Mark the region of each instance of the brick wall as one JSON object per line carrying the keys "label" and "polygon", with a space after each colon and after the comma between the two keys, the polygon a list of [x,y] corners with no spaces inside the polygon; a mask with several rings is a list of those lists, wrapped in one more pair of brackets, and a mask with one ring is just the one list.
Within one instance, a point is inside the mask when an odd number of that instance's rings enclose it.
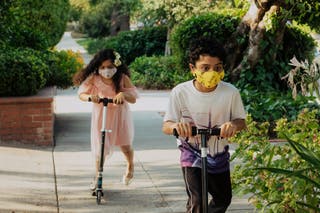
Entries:
{"label": "brick wall", "polygon": [[54,145],[54,98],[55,88],[47,88],[41,91],[37,94],[39,95],[27,97],[10,97],[0,98],[0,143],[18,143],[48,146]]}

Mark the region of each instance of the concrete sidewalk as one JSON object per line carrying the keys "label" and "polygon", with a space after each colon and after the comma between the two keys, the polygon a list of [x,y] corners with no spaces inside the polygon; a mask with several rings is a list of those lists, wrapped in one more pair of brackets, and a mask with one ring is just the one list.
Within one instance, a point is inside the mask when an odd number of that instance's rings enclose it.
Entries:
{"label": "concrete sidewalk", "polygon": [[[91,160],[89,137],[90,133],[90,117],[91,103],[80,102],[76,95],[76,89],[59,90],[55,99],[56,108],[55,139],[57,144],[54,148],[24,147],[20,145],[0,146],[0,213],[5,212],[91,212],[126,213],[170,213],[185,212],[186,194],[179,164],[179,152],[176,147],[174,137],[164,135],[161,131],[162,119],[161,113],[165,111],[168,100],[169,91],[140,91],[140,97],[135,105],[130,105],[134,119],[135,131],[134,145],[135,155],[135,172],[132,184],[125,186],[120,182],[125,169],[125,161],[122,153],[116,150],[111,158],[107,159],[104,171],[104,195],[101,205],[97,205],[94,197],[90,196],[89,185],[94,175],[94,167]],[[87,64],[91,56],[71,38],[70,33],[66,33],[59,44],[57,49],[70,49],[81,52]],[[239,198],[235,196],[227,212],[253,212],[253,208],[248,203],[246,198]]]}
{"label": "concrete sidewalk", "polygon": [[[55,131],[56,147],[41,149],[34,147],[0,147],[0,186],[1,190],[0,199],[0,212],[99,212],[122,213],[158,213],[185,212],[186,195],[179,165],[179,152],[176,147],[174,137],[164,135],[161,131],[162,119],[161,113],[166,106],[169,92],[142,91],[136,105],[130,105],[134,119],[135,129],[134,147],[135,151],[135,176],[131,185],[125,187],[121,182],[121,178],[125,170],[125,161],[122,153],[116,150],[111,158],[107,160],[104,171],[104,185],[105,195],[100,206],[96,205],[95,197],[90,196],[89,185],[94,174],[89,142],[90,120],[90,103],[80,102],[76,96],[76,90],[71,89],[67,90],[59,90],[55,98],[56,106],[56,126]],[[248,205],[247,200],[234,197],[228,212],[252,212],[252,207]]]}
{"label": "concrete sidewalk", "polygon": [[[142,213],[163,212],[185,212],[186,194],[179,164],[179,152],[176,146],[174,137],[164,135],[161,131],[162,119],[161,113],[167,106],[169,92],[140,91],[140,97],[135,105],[130,105],[134,119],[135,129],[134,149],[135,153],[135,178],[131,185],[125,187],[121,182],[121,178],[125,170],[125,162],[122,153],[116,150],[111,158],[106,163],[104,174],[104,183],[105,195],[101,206],[96,206],[94,197],[90,197],[88,188],[93,176],[93,166],[91,160],[89,141],[90,117],[90,103],[79,102],[74,94],[74,90],[60,92],[56,98],[57,106],[57,126],[56,133],[57,145],[54,151],[54,158],[56,171],[59,206],[60,212],[97,212]],[[228,212],[249,212],[253,209],[248,205],[247,200],[234,197]],[[73,112],[69,111],[68,106],[73,106]]]}

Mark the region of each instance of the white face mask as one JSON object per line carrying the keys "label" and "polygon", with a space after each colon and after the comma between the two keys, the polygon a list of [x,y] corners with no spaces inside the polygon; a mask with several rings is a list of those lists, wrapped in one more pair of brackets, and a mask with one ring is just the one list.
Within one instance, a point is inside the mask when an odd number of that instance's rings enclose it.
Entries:
{"label": "white face mask", "polygon": [[105,78],[109,78],[108,79],[112,78],[117,71],[117,69],[115,68],[107,68],[103,69],[99,69],[99,74]]}

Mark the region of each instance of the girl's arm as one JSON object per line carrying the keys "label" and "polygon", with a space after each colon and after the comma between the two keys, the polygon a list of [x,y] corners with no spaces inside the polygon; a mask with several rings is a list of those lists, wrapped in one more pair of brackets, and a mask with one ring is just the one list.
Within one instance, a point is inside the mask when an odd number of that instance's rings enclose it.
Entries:
{"label": "girl's arm", "polygon": [[96,95],[91,95],[92,89],[94,85],[93,84],[94,79],[94,75],[91,74],[91,75],[86,78],[84,82],[80,85],[78,92],[79,99],[86,102],[89,101],[91,101],[95,103],[99,103],[100,97]]}
{"label": "girl's arm", "polygon": [[79,96],[79,99],[86,102],[90,100],[88,99],[92,97],[90,95],[85,93],[81,93]]}
{"label": "girl's arm", "polygon": [[100,99],[101,98],[97,95],[92,95],[84,93],[82,93],[79,95],[79,99],[86,102],[90,101],[94,103],[99,103]]}
{"label": "girl's arm", "polygon": [[[136,97],[132,92],[128,91],[123,91],[121,92],[120,92],[114,97],[115,101],[115,103],[117,103],[121,104],[123,101],[124,98],[127,102],[134,104],[133,103],[137,102],[136,101]],[[134,88],[134,86],[131,81],[129,77],[127,75],[123,75],[124,81],[124,88]]]}

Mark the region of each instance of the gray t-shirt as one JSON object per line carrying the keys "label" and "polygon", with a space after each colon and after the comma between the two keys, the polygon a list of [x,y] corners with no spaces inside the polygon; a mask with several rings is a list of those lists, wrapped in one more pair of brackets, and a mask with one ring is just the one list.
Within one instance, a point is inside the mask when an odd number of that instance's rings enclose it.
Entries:
{"label": "gray t-shirt", "polygon": [[[245,119],[246,115],[239,91],[231,84],[221,81],[214,91],[206,93],[198,91],[195,87],[192,80],[180,84],[173,88],[169,100],[168,108],[164,117],[164,121],[183,122],[189,122],[198,128],[205,129],[219,126],[226,122],[237,119]],[[208,150],[210,155],[214,157],[217,154],[225,152],[225,148],[228,144],[228,140],[218,137],[212,135],[208,141]],[[199,135],[194,137],[189,138],[188,143],[189,144],[196,149],[200,149],[201,140]],[[182,162],[185,161],[193,161],[182,156],[181,161],[182,166],[192,166],[195,162]],[[180,137],[178,143],[185,142],[185,138]]]}

